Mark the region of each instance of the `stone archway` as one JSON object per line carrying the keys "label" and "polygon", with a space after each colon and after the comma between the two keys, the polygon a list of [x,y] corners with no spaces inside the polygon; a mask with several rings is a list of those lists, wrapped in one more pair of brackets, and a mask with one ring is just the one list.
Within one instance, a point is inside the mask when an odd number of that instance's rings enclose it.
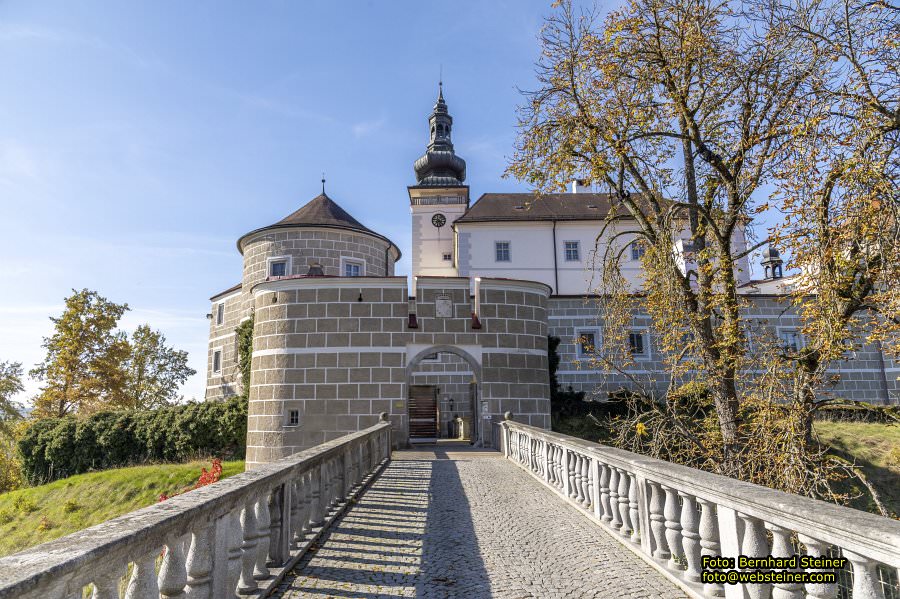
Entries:
{"label": "stone archway", "polygon": [[[480,389],[483,382],[479,346],[472,352],[458,346],[437,344],[410,348],[405,372],[407,417],[407,440],[420,438],[424,443],[433,438],[463,438],[474,443],[478,441],[481,432],[478,427]],[[434,414],[434,419],[429,423],[429,414]]]}

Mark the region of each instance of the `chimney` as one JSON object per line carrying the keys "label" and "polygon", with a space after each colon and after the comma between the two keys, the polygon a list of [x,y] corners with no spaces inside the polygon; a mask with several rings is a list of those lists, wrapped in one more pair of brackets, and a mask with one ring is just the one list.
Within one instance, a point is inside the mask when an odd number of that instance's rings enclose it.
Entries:
{"label": "chimney", "polygon": [[576,179],[571,182],[571,193],[592,193],[590,183],[582,179]]}

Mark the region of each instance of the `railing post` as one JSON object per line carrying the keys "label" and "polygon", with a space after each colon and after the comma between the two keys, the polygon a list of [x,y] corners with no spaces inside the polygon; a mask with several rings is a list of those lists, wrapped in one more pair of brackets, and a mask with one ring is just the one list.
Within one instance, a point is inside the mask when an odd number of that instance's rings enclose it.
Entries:
{"label": "railing post", "polygon": [[607,524],[609,524],[612,518],[610,507],[610,499],[609,495],[610,491],[609,485],[610,475],[610,469],[608,465],[598,462],[598,467],[600,471],[600,480],[599,484],[600,490],[600,499],[602,512],[601,521]]}
{"label": "railing post", "polygon": [[[752,557],[762,557],[770,554],[765,529],[761,520],[746,514],[738,513],[739,518],[744,522],[744,529],[741,547],[741,555]],[[747,595],[752,599],[768,599],[771,595],[772,588],[770,584],[754,584],[750,585],[744,585]],[[859,595],[853,595],[858,599]]]}
{"label": "railing post", "polygon": [[563,493],[566,498],[571,497],[571,486],[569,472],[569,450],[562,446],[562,463]]}
{"label": "railing post", "polygon": [[593,482],[591,489],[591,501],[594,515],[597,520],[601,520],[603,515],[603,507],[601,501],[601,467],[597,458],[593,456],[590,457],[591,478]]}
{"label": "railing post", "polygon": [[654,543],[653,544],[652,556],[658,559],[664,560],[668,560],[671,556],[666,537],[666,528],[664,511],[665,509],[665,494],[660,484],[656,482],[648,481],[651,491],[651,497],[649,509],[650,529]]}
{"label": "railing post", "polygon": [[[825,584],[821,583],[819,584],[809,584],[805,585],[805,589],[808,599],[836,599],[838,592],[838,587],[836,583],[831,583]],[[827,557],[829,544],[803,534],[798,534],[798,539],[806,548],[806,554],[813,557]]]}
{"label": "railing post", "polygon": [[242,533],[241,554],[241,569],[238,589],[241,594],[249,594],[257,589],[258,585],[253,575],[256,561],[257,539],[255,499],[249,499],[244,505],[240,519]]}
{"label": "railing post", "polygon": [[276,562],[276,566],[280,566],[287,562],[290,557],[290,551],[293,534],[293,529],[295,524],[291,517],[291,512],[293,503],[292,482],[290,480],[280,485],[279,489],[280,499],[280,506],[281,511],[280,518],[279,543],[278,550],[274,556]]}
{"label": "railing post", "polygon": [[194,530],[191,535],[191,542],[186,561],[187,579],[187,587],[185,596],[191,599],[211,599],[212,548],[211,535],[213,531],[213,525],[208,525],[198,530]]}
{"label": "railing post", "polygon": [[121,576],[114,571],[100,574],[95,578],[93,585],[93,591],[90,599],[119,599],[118,587]]}
{"label": "railing post", "polygon": [[[126,590],[125,599],[159,599],[159,588],[155,568],[156,558],[159,552],[158,549],[150,553],[143,556],[135,561],[129,581]],[[78,592],[78,599],[81,599],[82,594]]]}
{"label": "railing post", "polygon": [[884,599],[885,597],[879,578],[877,570],[877,563],[870,559],[847,550],[843,549],[843,556],[852,564],[853,580],[853,584],[852,595],[853,599]]}
{"label": "railing post", "polygon": [[159,587],[161,598],[171,599],[184,597],[184,588],[187,583],[187,576],[183,546],[184,544],[183,537],[171,540],[165,547],[165,553],[159,573]]}
{"label": "railing post", "polygon": [[266,580],[269,576],[269,571],[267,565],[267,561],[271,538],[270,528],[271,522],[269,507],[270,492],[263,492],[257,499],[255,503],[255,512],[257,531],[257,536],[256,559],[253,576],[257,580]]}
{"label": "railing post", "polygon": [[632,531],[632,526],[630,522],[629,501],[629,473],[622,468],[619,472],[619,481],[618,496],[619,510],[622,522],[619,531],[622,536],[629,537]]}
{"label": "railing post", "polygon": [[666,530],[665,535],[670,554],[668,563],[668,567],[673,570],[681,570],[677,560],[682,555],[680,515],[677,492],[673,488],[663,485],[662,488],[665,493],[665,502],[664,513]]}
{"label": "railing post", "polygon": [[698,512],[694,497],[686,493],[678,492],[682,500],[681,519],[683,549],[687,564],[686,570],[684,574],[685,578],[693,582],[697,582],[701,579],[700,566],[700,541]]}
{"label": "railing post", "polygon": [[[785,528],[769,523],[765,526],[772,534],[772,544],[771,555],[777,558],[784,558],[792,556],[795,553],[791,544],[791,531]],[[803,599],[804,595],[803,586],[801,583],[775,583],[772,593],[773,599]]]}
{"label": "railing post", "polygon": [[214,575],[214,596],[219,597],[233,598],[237,596],[237,587],[241,576],[242,554],[242,543],[243,539],[241,517],[241,508],[234,508],[224,520],[228,521],[227,573],[226,582],[223,589],[218,587],[217,579]]}
{"label": "railing post", "polygon": [[[713,503],[703,499],[698,498],[697,500],[701,508],[701,516],[699,529],[701,550],[701,556],[716,556],[720,555],[719,535],[716,515],[714,512],[716,508]],[[718,583],[704,583],[704,594],[711,597],[719,597],[725,594],[723,586]]]}
{"label": "railing post", "polygon": [[620,517],[618,498],[619,474],[618,470],[610,465],[606,465],[610,473],[609,484],[609,498],[610,518],[608,522],[609,526],[614,530],[618,531],[622,524]]}

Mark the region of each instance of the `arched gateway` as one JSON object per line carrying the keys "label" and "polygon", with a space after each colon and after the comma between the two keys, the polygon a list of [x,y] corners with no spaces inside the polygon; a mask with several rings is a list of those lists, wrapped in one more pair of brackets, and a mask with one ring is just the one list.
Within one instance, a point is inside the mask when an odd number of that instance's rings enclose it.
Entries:
{"label": "arched gateway", "polygon": [[255,314],[254,347],[251,373],[247,463],[251,465],[267,462],[374,424],[381,412],[387,412],[394,426],[394,446],[407,446],[410,436],[410,391],[418,368],[434,354],[459,356],[478,385],[476,406],[468,414],[476,438],[489,442],[492,422],[500,420],[504,411],[513,411],[519,421],[549,428],[549,388],[547,358],[547,305],[550,289],[544,284],[525,281],[447,277],[417,277],[414,298],[410,298],[405,277],[291,277],[260,282],[251,289]]}

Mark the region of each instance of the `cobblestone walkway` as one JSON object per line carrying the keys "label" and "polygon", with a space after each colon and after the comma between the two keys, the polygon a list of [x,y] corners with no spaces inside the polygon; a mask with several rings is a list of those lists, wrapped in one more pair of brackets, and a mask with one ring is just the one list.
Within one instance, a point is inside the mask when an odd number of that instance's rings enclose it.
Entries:
{"label": "cobblestone walkway", "polygon": [[681,591],[545,487],[495,452],[452,452],[440,448],[433,451],[395,452],[391,464],[374,484],[324,538],[320,548],[303,559],[273,596],[287,598],[305,597],[366,598],[397,597],[500,598],[671,598],[684,596]]}

